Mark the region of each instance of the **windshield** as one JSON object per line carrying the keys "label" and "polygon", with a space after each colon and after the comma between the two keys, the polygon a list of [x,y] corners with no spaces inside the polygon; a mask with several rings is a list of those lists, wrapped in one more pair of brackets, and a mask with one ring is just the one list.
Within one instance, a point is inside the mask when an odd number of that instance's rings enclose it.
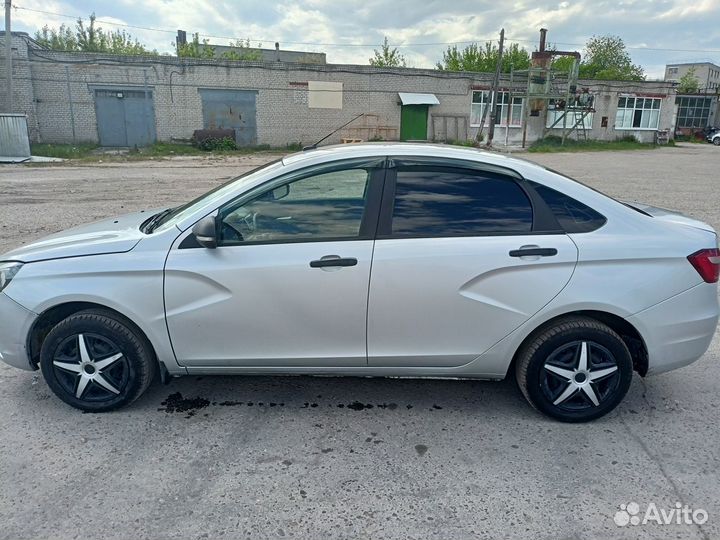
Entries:
{"label": "windshield", "polygon": [[278,169],[282,167],[282,159],[279,159],[251,170],[222,184],[191,201],[168,211],[155,222],[149,233],[166,228],[190,216],[205,205],[210,203],[214,200],[220,200],[228,193],[233,191],[244,184],[253,181],[257,174],[266,172],[274,169]]}

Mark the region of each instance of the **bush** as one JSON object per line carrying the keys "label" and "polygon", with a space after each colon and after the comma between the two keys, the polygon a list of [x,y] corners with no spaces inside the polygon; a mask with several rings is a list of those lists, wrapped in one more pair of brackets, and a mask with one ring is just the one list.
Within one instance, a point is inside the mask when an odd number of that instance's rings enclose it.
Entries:
{"label": "bush", "polygon": [[226,151],[237,150],[237,146],[234,139],[227,137],[221,138],[206,138],[195,142],[196,147],[205,151]]}

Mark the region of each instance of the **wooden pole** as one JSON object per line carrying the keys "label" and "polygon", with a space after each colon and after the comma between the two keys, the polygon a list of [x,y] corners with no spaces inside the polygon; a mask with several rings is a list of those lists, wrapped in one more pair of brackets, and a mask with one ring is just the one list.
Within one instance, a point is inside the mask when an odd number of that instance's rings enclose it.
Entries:
{"label": "wooden pole", "polygon": [[6,88],[7,96],[6,109],[8,113],[13,113],[13,99],[12,76],[12,44],[11,21],[11,0],[5,0],[5,44],[6,66]]}
{"label": "wooden pole", "polygon": [[504,144],[506,148],[508,145],[509,133],[512,116],[512,111],[514,96],[513,90],[514,88],[514,70],[511,64],[510,81],[510,87],[508,93],[508,105],[506,122],[505,137]]}
{"label": "wooden pole", "polygon": [[504,46],[504,27],[500,33],[500,37],[497,64],[493,82],[491,106],[487,145],[488,147],[492,146],[494,135],[496,119],[496,106],[498,94],[498,89],[500,74],[502,67],[502,61]]}

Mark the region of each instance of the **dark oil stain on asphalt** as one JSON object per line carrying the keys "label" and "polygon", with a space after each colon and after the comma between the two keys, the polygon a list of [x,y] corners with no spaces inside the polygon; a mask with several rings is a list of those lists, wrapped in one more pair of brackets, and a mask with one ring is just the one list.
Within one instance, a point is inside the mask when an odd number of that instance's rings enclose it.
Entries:
{"label": "dark oil stain on asphalt", "polygon": [[186,418],[189,418],[195,415],[198,410],[208,407],[210,405],[210,401],[204,398],[199,397],[189,398],[183,398],[182,394],[178,392],[168,396],[165,401],[161,402],[162,407],[158,409],[158,410],[170,413],[186,413]]}
{"label": "dark oil stain on asphalt", "polygon": [[[211,401],[202,397],[185,398],[179,391],[168,396],[157,410],[169,413],[183,413],[187,419],[195,416],[196,412],[209,406],[231,407],[240,406],[267,408],[282,408],[287,405],[283,402],[259,402],[235,400]],[[400,406],[396,403],[382,403],[376,404],[354,401],[350,403],[340,403],[335,405],[337,408],[358,411],[377,409],[397,410]],[[298,408],[307,409],[319,408],[319,404],[315,402],[305,402]],[[440,410],[444,408],[434,403],[429,411]],[[413,409],[413,404],[405,404],[407,410]],[[329,408],[334,404],[328,403]],[[203,414],[205,418],[209,414]]]}
{"label": "dark oil stain on asphalt", "polygon": [[415,445],[415,449],[419,456],[423,456],[428,450],[427,446],[423,444],[417,444],[419,445]]}

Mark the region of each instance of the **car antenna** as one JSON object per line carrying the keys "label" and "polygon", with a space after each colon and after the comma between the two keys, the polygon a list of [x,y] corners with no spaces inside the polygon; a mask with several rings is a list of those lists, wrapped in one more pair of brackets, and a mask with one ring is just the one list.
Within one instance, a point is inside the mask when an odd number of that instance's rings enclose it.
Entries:
{"label": "car antenna", "polygon": [[320,143],[327,139],[334,134],[365,114],[366,113],[361,113],[350,120],[338,128],[334,130],[313,144],[309,146],[303,147],[302,151],[312,150],[317,148]]}

